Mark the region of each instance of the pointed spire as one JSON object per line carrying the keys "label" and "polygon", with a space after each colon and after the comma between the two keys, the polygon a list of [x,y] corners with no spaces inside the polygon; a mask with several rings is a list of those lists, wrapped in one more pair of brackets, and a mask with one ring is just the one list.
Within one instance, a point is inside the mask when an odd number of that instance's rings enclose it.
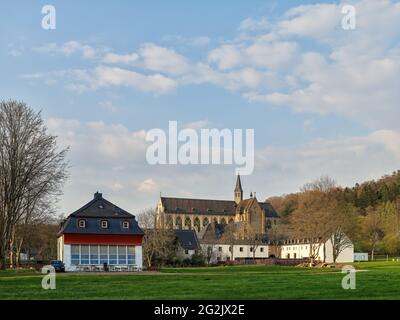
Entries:
{"label": "pointed spire", "polygon": [[243,191],[242,189],[240,176],[238,173],[236,183],[235,192],[240,192],[238,191],[242,192]]}
{"label": "pointed spire", "polygon": [[235,185],[234,195],[234,199],[236,204],[237,204],[243,200],[243,191],[242,189],[240,175],[237,175],[236,186]]}

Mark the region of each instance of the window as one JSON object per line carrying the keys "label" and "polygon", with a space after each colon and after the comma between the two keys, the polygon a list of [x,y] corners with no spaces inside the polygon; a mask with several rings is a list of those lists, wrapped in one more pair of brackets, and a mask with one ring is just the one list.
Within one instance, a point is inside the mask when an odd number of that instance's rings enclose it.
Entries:
{"label": "window", "polygon": [[107,263],[108,265],[108,246],[100,246],[100,264],[102,264]]}
{"label": "window", "polygon": [[135,263],[135,246],[123,246],[91,245],[71,245],[71,263],[74,265],[97,265],[107,263],[110,265],[127,265],[125,264],[134,265]]}
{"label": "window", "polygon": [[118,259],[117,246],[109,246],[109,263],[110,265],[114,265],[118,264],[117,257]]}
{"label": "window", "polygon": [[81,219],[81,220],[78,221],[78,226],[81,228],[85,228],[86,226],[86,220]]}
{"label": "window", "polygon": [[221,253],[222,249],[221,245],[218,249],[219,253],[220,251]]}
{"label": "window", "polygon": [[260,249],[260,252],[264,252],[264,248],[262,246]]}
{"label": "window", "polygon": [[118,264],[127,264],[127,247],[125,246],[118,246]]}
{"label": "window", "polygon": [[250,252],[253,252],[253,247],[250,247]]}
{"label": "window", "polygon": [[185,254],[188,255],[189,254],[189,250],[185,250]]}
{"label": "window", "polygon": [[135,264],[135,247],[133,246],[128,246],[128,261],[127,261],[129,265],[131,265]]}
{"label": "window", "polygon": [[78,245],[71,245],[71,264],[74,265],[79,265],[80,263],[80,246]]}
{"label": "window", "polygon": [[99,264],[99,246],[95,245],[91,245],[90,248],[90,264]]}
{"label": "window", "polygon": [[81,259],[80,264],[84,265],[88,265],[89,263],[89,245],[81,245]]}
{"label": "window", "polygon": [[129,222],[127,221],[123,221],[123,229],[129,229]]}
{"label": "window", "polygon": [[101,220],[101,228],[106,229],[108,228],[108,221],[106,220]]}
{"label": "window", "polygon": [[239,248],[240,252],[243,252],[243,247],[241,247]]}

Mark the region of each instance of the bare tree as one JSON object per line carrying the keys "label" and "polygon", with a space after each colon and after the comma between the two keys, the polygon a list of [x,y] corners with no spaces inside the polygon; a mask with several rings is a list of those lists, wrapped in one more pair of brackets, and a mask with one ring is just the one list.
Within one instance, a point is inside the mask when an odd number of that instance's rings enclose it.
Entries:
{"label": "bare tree", "polygon": [[11,101],[0,103],[0,264],[2,269],[6,269],[6,260],[7,250],[14,251],[16,227],[27,213],[33,209],[39,201],[50,197],[55,198],[61,194],[61,187],[66,178],[67,163],[65,159],[68,148],[59,150],[56,141],[56,137],[48,134],[40,113],[36,113],[24,103]]}
{"label": "bare tree", "polygon": [[299,206],[292,214],[290,218],[290,228],[291,236],[297,240],[306,240],[309,245],[309,256],[312,262],[317,259],[321,248],[325,242],[330,236],[332,233],[333,229],[331,217],[332,208],[329,204],[326,194],[320,191],[307,191],[302,194],[299,201]]}
{"label": "bare tree", "polygon": [[371,249],[371,259],[374,260],[375,251],[378,243],[382,237],[382,221],[381,216],[379,212],[376,208],[372,207],[368,207],[366,216],[362,218],[362,226],[363,232],[369,240],[370,245]]}
{"label": "bare tree", "polygon": [[262,244],[262,235],[256,233],[253,228],[249,225],[246,229],[246,239],[248,242],[253,256],[253,260],[255,260],[256,251],[258,247]]}
{"label": "bare tree", "polygon": [[203,247],[202,251],[203,255],[205,258],[208,266],[209,266],[213,258],[215,258],[216,254],[215,247],[216,249],[216,245],[210,243]]}
{"label": "bare tree", "polygon": [[330,207],[330,214],[332,226],[332,232],[330,238],[332,244],[333,250],[333,260],[335,264],[339,256],[344,250],[353,246],[351,239],[357,232],[357,214],[355,208],[350,204],[334,200],[330,201],[334,203]]}
{"label": "bare tree", "polygon": [[313,181],[309,183],[306,183],[301,189],[302,192],[313,191],[328,192],[336,188],[337,184],[335,180],[331,178],[327,175],[322,175],[322,176]]}
{"label": "bare tree", "polygon": [[223,242],[227,243],[229,245],[230,255],[230,260],[233,261],[234,259],[234,249],[238,239],[238,233],[236,229],[236,225],[233,223],[226,225],[225,228],[222,238],[223,238]]}
{"label": "bare tree", "polygon": [[155,225],[156,211],[155,209],[145,209],[142,213],[138,215],[138,223],[145,233],[143,243],[143,254],[145,259],[145,263],[148,268],[152,267],[153,263],[156,258],[162,261],[167,260],[171,255],[175,253],[176,249],[176,239],[174,231],[170,229],[160,228],[154,228]]}

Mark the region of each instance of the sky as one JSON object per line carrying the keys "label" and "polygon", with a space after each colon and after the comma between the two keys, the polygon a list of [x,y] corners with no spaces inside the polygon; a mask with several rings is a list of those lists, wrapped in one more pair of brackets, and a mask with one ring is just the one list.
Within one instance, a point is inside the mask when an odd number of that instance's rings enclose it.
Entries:
{"label": "sky", "polygon": [[[67,215],[88,202],[96,191],[102,192],[104,197],[134,214],[155,205],[160,195],[182,197],[232,199],[236,173],[231,165],[150,165],[146,160],[146,132],[154,128],[168,129],[168,121],[177,121],[180,128],[255,129],[255,168],[252,174],[241,178],[245,197],[255,191],[259,200],[298,191],[303,184],[323,175],[329,175],[343,186],[352,186],[357,182],[378,178],[400,168],[400,114],[398,103],[400,96],[400,2],[387,0],[331,1],[131,1],[17,1],[1,2],[0,20],[0,99],[23,101],[42,114],[50,133],[56,135],[60,146],[69,146],[69,178],[64,187],[58,208],[59,213]],[[42,6],[52,4],[56,10],[56,30],[42,29]],[[343,5],[351,5],[355,8],[356,28],[348,31],[342,27]]]}

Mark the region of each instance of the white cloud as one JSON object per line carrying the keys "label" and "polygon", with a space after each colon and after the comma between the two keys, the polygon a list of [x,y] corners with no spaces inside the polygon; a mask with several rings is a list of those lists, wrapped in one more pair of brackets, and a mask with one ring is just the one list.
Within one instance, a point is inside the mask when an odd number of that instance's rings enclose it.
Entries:
{"label": "white cloud", "polygon": [[208,55],[208,62],[216,63],[219,69],[224,70],[232,68],[236,66],[242,62],[242,56],[240,50],[236,46],[232,45],[224,45],[211,51]]}
{"label": "white cloud", "polygon": [[146,179],[140,183],[138,187],[138,191],[147,193],[151,193],[156,191],[158,187],[157,183],[152,179],[150,178],[148,179]]}
{"label": "white cloud", "polygon": [[119,54],[111,53],[107,53],[102,60],[103,63],[110,64],[131,64],[136,61],[138,60],[139,56],[137,53],[125,54]]}
{"label": "white cloud", "polygon": [[72,40],[64,43],[60,45],[56,43],[49,43],[39,47],[32,49],[36,52],[41,53],[47,53],[51,54],[60,53],[66,55],[64,56],[69,56],[73,54],[77,54],[77,53],[81,54],[83,58],[89,59],[93,59],[98,57],[98,55],[103,54],[109,50],[106,48],[96,48],[96,49],[89,45],[80,43],[80,42]]}
{"label": "white cloud", "polygon": [[257,20],[252,18],[247,18],[245,19],[240,23],[239,30],[250,31],[265,30],[270,28],[272,26],[271,25],[266,17],[261,17],[261,18]]}
{"label": "white cloud", "polygon": [[173,50],[150,43],[149,43],[142,46],[139,51],[140,56],[144,67],[150,70],[155,71],[162,72],[173,75],[178,75],[186,73],[190,70],[190,65],[188,60],[183,56],[177,53]]}
{"label": "white cloud", "polygon": [[121,86],[125,86],[135,88],[145,92],[151,92],[157,94],[165,94],[175,89],[177,84],[174,80],[161,74],[144,75],[137,72],[115,67],[109,67],[101,66],[96,68],[94,75],[94,77],[98,87]]}
{"label": "white cloud", "polygon": [[[222,199],[233,199],[234,171],[231,166],[170,166],[149,166],[144,158],[148,144],[145,140],[145,132],[141,130],[133,131],[119,124],[107,124],[103,122],[83,122],[75,120],[57,119],[47,119],[47,125],[51,133],[58,135],[61,146],[70,145],[71,176],[67,184],[61,206],[70,212],[76,209],[89,200],[93,193],[98,190],[107,198],[124,208],[133,212],[156,205],[160,190],[163,195],[174,196],[207,197]],[[255,171],[253,175],[242,177],[246,195],[251,191],[256,191],[259,199],[274,195],[297,191],[301,185],[323,174],[328,174],[337,180],[340,184],[348,186],[367,179],[375,179],[396,169],[400,160],[400,132],[393,130],[377,130],[368,135],[333,139],[316,139],[305,144],[294,146],[265,146],[257,149],[255,153]],[[199,120],[187,125],[199,128],[205,124],[207,120]],[[171,176],[175,178],[171,185]]]}

